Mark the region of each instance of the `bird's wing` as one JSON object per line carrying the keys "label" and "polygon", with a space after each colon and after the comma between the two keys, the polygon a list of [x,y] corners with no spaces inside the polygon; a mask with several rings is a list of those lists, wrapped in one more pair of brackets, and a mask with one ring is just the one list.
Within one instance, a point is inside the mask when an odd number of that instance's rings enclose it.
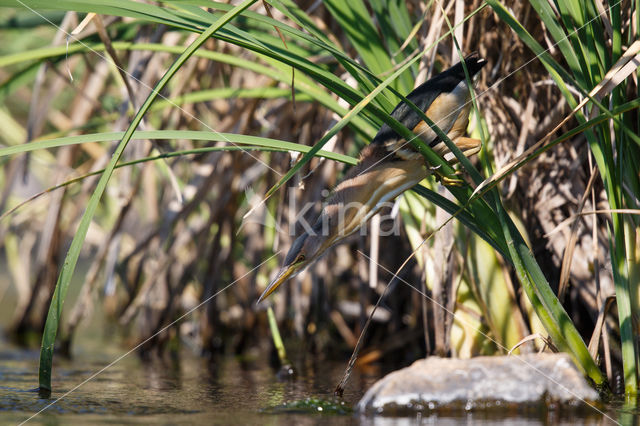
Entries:
{"label": "bird's wing", "polygon": [[[407,98],[423,111],[437,125],[447,134],[451,127],[457,119],[466,102],[466,94],[457,93],[454,97],[449,96],[459,84],[466,80],[465,73],[461,63],[458,63],[427,81],[412,91]],[[433,130],[422,121],[420,116],[405,103],[401,102],[394,109],[391,116],[419,135],[429,146],[434,147],[440,140]],[[371,143],[399,149],[407,143],[398,134],[384,123]],[[479,58],[475,52],[466,57],[464,62],[471,77],[478,73],[487,63],[484,59]]]}
{"label": "bird's wing", "polygon": [[[436,110],[430,110],[430,107],[438,97],[451,93],[456,86],[460,83],[459,79],[453,76],[440,74],[424,83],[412,91],[406,98],[412,102],[419,108],[446,133],[449,129],[444,126],[452,123],[437,123],[445,116],[452,111]],[[420,116],[403,101],[396,106],[391,115],[395,119],[402,123],[405,127],[414,130],[423,122]],[[378,144],[385,144],[393,140],[400,141],[404,139],[394,130],[385,123],[384,123],[371,143]],[[432,129],[428,135],[423,133],[422,137],[431,147],[437,143],[438,139]]]}

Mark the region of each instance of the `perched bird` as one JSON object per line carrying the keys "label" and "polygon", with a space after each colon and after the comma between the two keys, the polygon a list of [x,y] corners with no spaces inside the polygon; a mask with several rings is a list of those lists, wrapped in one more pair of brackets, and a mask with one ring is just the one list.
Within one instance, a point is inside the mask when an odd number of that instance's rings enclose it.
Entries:
{"label": "perched bird", "polygon": [[[334,190],[313,226],[301,234],[293,243],[278,274],[261,295],[258,303],[263,300],[288,279],[296,275],[322,256],[327,250],[358,230],[386,203],[412,187],[428,176],[430,172],[423,156],[387,124],[383,124],[371,143],[361,151],[359,163],[350,170]],[[467,157],[476,153],[481,149],[481,141],[463,136],[467,127],[471,105],[470,94],[462,64],[458,63],[419,86],[406,97],[424,112]],[[406,103],[400,102],[393,111],[391,115],[417,135],[437,153],[449,161],[455,158],[433,129],[425,122]],[[473,53],[464,59],[470,77],[476,75],[487,62]]]}

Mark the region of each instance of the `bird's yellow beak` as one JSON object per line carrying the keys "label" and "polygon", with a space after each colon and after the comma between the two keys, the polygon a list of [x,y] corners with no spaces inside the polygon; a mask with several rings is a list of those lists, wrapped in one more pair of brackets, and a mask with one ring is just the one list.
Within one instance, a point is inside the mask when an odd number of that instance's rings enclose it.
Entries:
{"label": "bird's yellow beak", "polygon": [[279,272],[273,281],[269,284],[260,297],[257,302],[258,304],[268,297],[272,293],[284,282],[294,274],[299,268],[300,264],[293,263],[293,264],[281,268]]}

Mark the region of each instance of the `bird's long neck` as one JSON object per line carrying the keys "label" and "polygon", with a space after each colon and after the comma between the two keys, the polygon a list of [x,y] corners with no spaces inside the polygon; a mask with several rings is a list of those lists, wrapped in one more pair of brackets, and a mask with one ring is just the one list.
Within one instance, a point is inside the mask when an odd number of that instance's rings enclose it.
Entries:
{"label": "bird's long neck", "polygon": [[366,147],[362,152],[359,164],[349,171],[342,182],[336,187],[332,196],[324,207],[324,213],[337,220],[338,232],[335,233],[333,244],[356,231],[363,225],[388,202],[390,202],[403,192],[411,188],[427,176],[427,172],[424,161],[421,157],[417,159],[405,160],[393,155],[382,145],[372,145]]}

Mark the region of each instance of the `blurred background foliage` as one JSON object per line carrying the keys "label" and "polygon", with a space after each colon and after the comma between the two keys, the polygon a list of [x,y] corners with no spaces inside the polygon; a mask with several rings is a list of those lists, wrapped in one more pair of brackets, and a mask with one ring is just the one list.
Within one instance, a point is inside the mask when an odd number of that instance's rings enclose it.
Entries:
{"label": "blurred background foliage", "polygon": [[[633,53],[638,28],[637,1],[528,1],[290,1],[257,2],[217,30],[182,63],[139,124],[101,198],[97,182],[133,117],[177,57],[234,6],[205,0],[150,2],[113,0],[99,4],[67,0],[57,2],[0,0],[4,12],[0,22],[0,165],[0,244],[2,324],[10,337],[26,345],[39,344],[56,283],[66,281],[61,271],[74,235],[82,250],[67,300],[59,326],[58,345],[69,356],[76,329],[97,312],[108,317],[108,332],[122,334],[145,357],[165,357],[183,346],[209,357],[223,354],[257,358],[271,349],[265,305],[254,305],[292,241],[296,215],[305,203],[319,203],[357,157],[403,94],[474,50],[489,63],[479,75],[469,133],[485,142],[482,154],[464,165],[466,188],[446,190],[432,179],[402,196],[385,215],[399,218],[398,233],[381,237],[392,223],[372,221],[366,235],[356,235],[283,287],[271,299],[285,344],[292,352],[347,360],[373,306],[400,265],[415,252],[374,315],[359,365],[405,365],[428,354],[464,357],[555,349],[568,350],[596,383],[602,370],[615,391],[637,389],[640,261],[638,223],[639,165],[637,64],[618,81],[607,76],[624,53]],[[481,200],[470,201],[472,188],[499,169],[501,181]],[[82,217],[91,221],[85,237],[75,235]],[[617,83],[594,96],[587,94],[604,81]],[[162,329],[206,300],[173,328]],[[97,208],[92,218],[84,212],[93,197]],[[526,166],[509,162],[520,155]],[[524,252],[509,251],[521,241]],[[550,143],[528,152],[540,140]],[[447,222],[453,212],[461,220]]]}

